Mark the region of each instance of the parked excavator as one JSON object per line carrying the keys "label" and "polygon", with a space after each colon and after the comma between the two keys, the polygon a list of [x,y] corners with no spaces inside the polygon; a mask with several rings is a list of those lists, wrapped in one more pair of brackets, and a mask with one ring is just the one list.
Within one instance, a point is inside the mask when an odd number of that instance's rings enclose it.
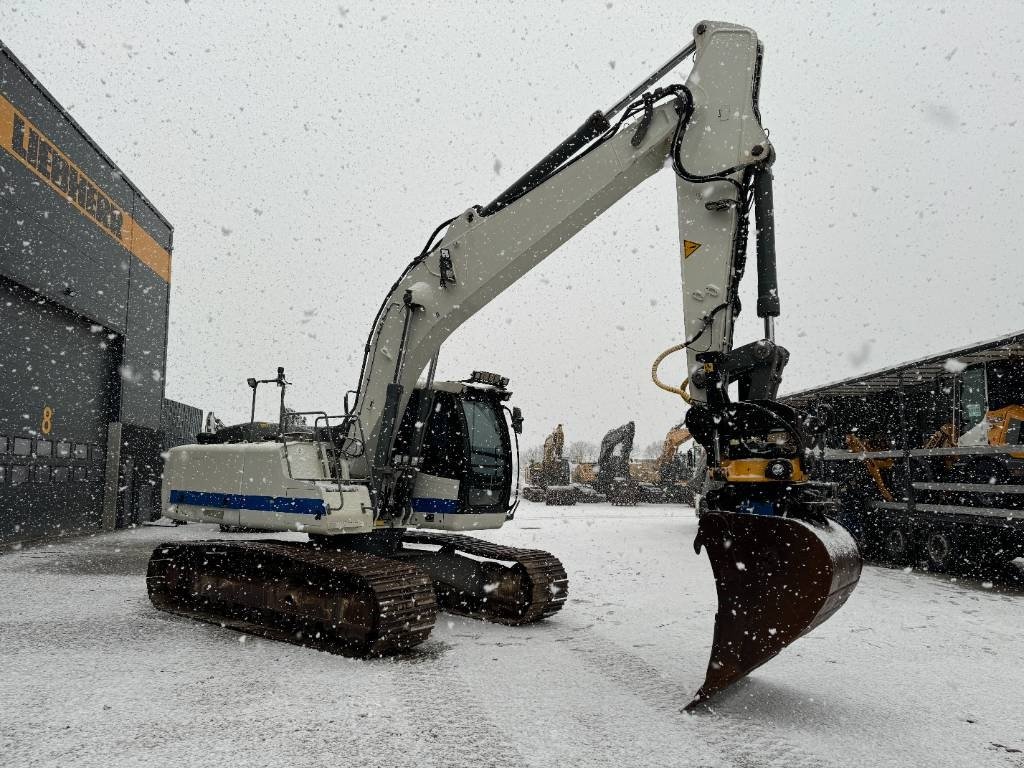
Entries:
{"label": "parked excavator", "polygon": [[[707,452],[712,481],[694,545],[708,549],[719,599],[710,663],[691,707],[741,678],[835,613],[859,581],[861,562],[855,541],[827,515],[833,509],[832,488],[806,479],[811,421],[775,400],[788,352],[775,343],[773,321],[778,313],[770,168],[776,155],[761,124],[758,101],[763,49],[753,29],[710,20],[696,25],[694,40],[612,107],[593,116],[489,204],[469,208],[440,225],[388,293],[372,324],[359,381],[340,415],[307,412],[312,430],[263,442],[182,446],[168,451],[162,492],[164,514],[174,520],[235,524],[267,531],[303,531],[306,540],[170,541],[154,549],[146,583],[156,607],[235,629],[301,644],[362,655],[394,652],[421,643],[432,630],[436,608],[508,624],[524,624],[552,616],[565,604],[568,584],[562,564],[550,553],[498,545],[455,532],[499,528],[513,518],[516,509],[515,444],[523,421],[504,376],[478,371],[461,380],[435,380],[440,346],[457,328],[640,183],[665,167],[675,173],[682,259],[684,340],[658,357],[651,372],[656,384],[690,402],[685,425]],[[733,335],[752,208],[757,222],[758,315],[764,319],[765,338],[734,349]],[[689,377],[678,387],[658,378],[658,366],[669,354],[685,350]],[[687,83],[651,87],[691,55],[695,57]]]}
{"label": "parked excavator", "polygon": [[594,461],[581,461],[572,465],[571,478],[571,484],[576,493],[576,503],[604,503],[608,501],[608,497],[596,490],[598,463]]}
{"label": "parked excavator", "polygon": [[691,440],[691,435],[682,422],[670,428],[663,441],[662,449],[654,464],[654,468],[657,478],[657,484],[664,494],[665,501],[679,503],[694,504],[696,495],[703,493],[706,474],[706,454],[699,445],[695,445],[688,451],[680,451],[681,447]]}
{"label": "parked excavator", "polygon": [[642,502],[651,503],[662,501],[663,492],[656,486],[638,478],[631,460],[635,434],[635,423],[631,421],[607,432],[602,439],[592,485],[595,491],[614,505],[634,505]]}
{"label": "parked excavator", "polygon": [[522,497],[528,501],[539,502],[554,506],[575,505],[578,494],[570,480],[570,462],[564,455],[564,433],[562,425],[558,424],[554,431],[545,438],[541,460],[537,462],[531,462],[527,468],[527,484],[522,490]]}
{"label": "parked excavator", "polygon": [[[926,450],[976,446],[1004,447],[1023,444],[1024,405],[1013,404],[985,412],[981,420],[958,436],[956,421],[947,422],[934,431],[919,447]],[[959,462],[953,454],[937,457],[931,462],[922,461],[915,466],[929,482],[939,481],[1002,485],[1010,482],[1013,477],[1024,475],[1024,451],[1017,453],[984,455]],[[897,498],[890,488],[893,479],[891,475],[897,465],[894,459],[865,456],[862,460],[882,499],[890,503]],[[884,444],[884,440],[868,441],[853,432],[845,437],[847,448],[852,452],[862,454],[888,450],[892,447]]]}

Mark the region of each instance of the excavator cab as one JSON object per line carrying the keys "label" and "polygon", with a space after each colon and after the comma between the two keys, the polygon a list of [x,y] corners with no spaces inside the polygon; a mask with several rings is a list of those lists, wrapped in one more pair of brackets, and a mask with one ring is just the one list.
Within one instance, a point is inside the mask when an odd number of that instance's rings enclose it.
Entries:
{"label": "excavator cab", "polygon": [[512,490],[515,484],[513,454],[514,426],[503,404],[512,394],[502,385],[489,385],[469,381],[436,383],[428,388],[417,388],[412,392],[394,440],[393,464],[411,463],[418,466],[409,504],[411,508],[410,526],[450,530],[500,527],[512,510]]}

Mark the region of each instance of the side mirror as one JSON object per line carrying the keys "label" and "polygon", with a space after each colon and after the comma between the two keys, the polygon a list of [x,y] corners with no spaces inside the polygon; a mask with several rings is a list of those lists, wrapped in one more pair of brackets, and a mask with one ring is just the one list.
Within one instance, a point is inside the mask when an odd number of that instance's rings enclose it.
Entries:
{"label": "side mirror", "polygon": [[513,407],[511,419],[512,430],[517,434],[522,434],[524,418],[521,409],[518,407]]}
{"label": "side mirror", "polygon": [[257,388],[257,380],[254,378],[247,378],[247,383],[250,388],[255,389]]}
{"label": "side mirror", "polygon": [[350,390],[345,393],[343,403],[344,413],[346,416],[351,415],[353,411],[353,407],[354,403],[352,402],[351,398],[356,395],[355,391]]}

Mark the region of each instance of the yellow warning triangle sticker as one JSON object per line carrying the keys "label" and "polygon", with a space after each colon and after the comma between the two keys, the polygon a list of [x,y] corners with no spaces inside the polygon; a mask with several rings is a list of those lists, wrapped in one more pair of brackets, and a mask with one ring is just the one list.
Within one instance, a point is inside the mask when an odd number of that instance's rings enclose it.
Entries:
{"label": "yellow warning triangle sticker", "polygon": [[693,241],[685,240],[683,242],[684,258],[690,257],[696,250],[700,248],[702,244]]}

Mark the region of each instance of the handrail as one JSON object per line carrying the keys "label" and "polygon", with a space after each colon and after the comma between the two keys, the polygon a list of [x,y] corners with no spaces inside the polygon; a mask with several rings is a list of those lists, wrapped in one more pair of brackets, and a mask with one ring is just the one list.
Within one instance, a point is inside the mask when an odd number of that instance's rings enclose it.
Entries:
{"label": "handrail", "polygon": [[962,446],[947,448],[941,448],[877,451],[854,452],[841,449],[826,449],[817,455],[821,459],[831,461],[874,459],[887,458],[900,458],[908,455],[918,457],[947,457],[1000,454],[1019,454],[1024,453],[1024,445],[998,446],[978,445],[980,446]]}

